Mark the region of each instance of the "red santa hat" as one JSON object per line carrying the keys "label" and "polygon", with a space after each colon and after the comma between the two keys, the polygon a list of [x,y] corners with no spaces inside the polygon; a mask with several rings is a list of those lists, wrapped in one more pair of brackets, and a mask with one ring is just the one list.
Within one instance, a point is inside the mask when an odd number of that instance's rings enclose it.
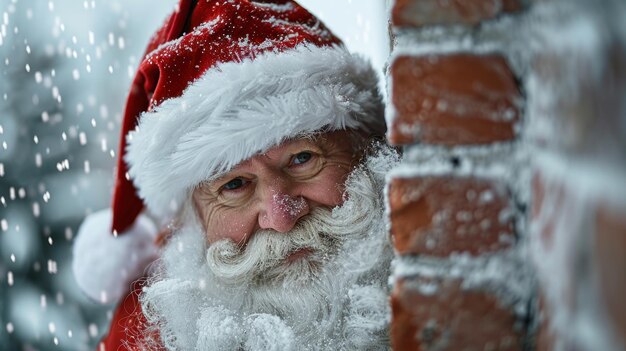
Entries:
{"label": "red santa hat", "polygon": [[[228,170],[242,161],[291,137],[323,130],[357,129],[370,133],[383,134],[385,127],[381,100],[377,88],[377,75],[366,60],[349,53],[339,40],[315,17],[292,0],[259,1],[243,0],[181,0],[177,9],[152,38],[131,87],[123,120],[112,209],[88,218],[81,227],[74,248],[74,269],[79,285],[91,297],[105,302],[115,300],[124,294],[130,281],[140,276],[157,251],[154,241],[157,226],[149,225],[141,213],[145,211],[162,220],[172,219],[197,184]],[[97,274],[94,278],[93,266],[103,267]]]}

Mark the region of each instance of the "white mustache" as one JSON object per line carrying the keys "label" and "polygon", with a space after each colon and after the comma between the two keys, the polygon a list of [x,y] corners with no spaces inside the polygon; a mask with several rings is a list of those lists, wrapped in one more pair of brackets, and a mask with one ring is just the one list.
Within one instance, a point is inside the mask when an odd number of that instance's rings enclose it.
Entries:
{"label": "white mustache", "polygon": [[344,205],[331,209],[319,207],[312,210],[310,214],[300,219],[294,228],[286,234],[270,230],[261,230],[255,233],[244,247],[231,240],[221,240],[211,245],[206,251],[206,263],[218,281],[224,286],[236,286],[256,281],[261,282],[270,277],[280,276],[282,266],[289,255],[301,249],[309,249],[312,253],[305,258],[304,264],[322,263],[332,258],[344,241],[366,233],[371,223],[369,216],[374,208],[377,208],[379,199],[375,195],[375,185],[364,170],[356,169],[351,176],[358,178],[360,182],[350,182],[348,199]]}
{"label": "white mustache", "polygon": [[265,272],[270,272],[285,262],[290,254],[303,249],[310,250],[313,257],[318,260],[327,257],[337,249],[339,244],[339,238],[337,234],[327,231],[323,231],[333,220],[332,210],[317,207],[308,215],[300,220],[294,229],[286,233],[280,233],[273,230],[261,230],[253,234],[249,242],[244,247],[237,245],[233,240],[221,240],[208,247],[206,257],[208,266],[221,282],[229,285],[246,283],[253,279],[260,279]]}

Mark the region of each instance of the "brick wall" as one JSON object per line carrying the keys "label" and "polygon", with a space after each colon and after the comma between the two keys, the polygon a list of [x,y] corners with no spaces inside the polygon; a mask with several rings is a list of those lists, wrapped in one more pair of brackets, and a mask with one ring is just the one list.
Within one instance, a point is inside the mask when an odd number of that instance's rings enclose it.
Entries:
{"label": "brick wall", "polygon": [[389,98],[387,116],[389,141],[405,150],[403,163],[389,174],[387,191],[390,228],[396,251],[393,280],[391,337],[394,350],[623,350],[626,343],[626,50],[626,2],[619,0],[464,0],[392,0],[388,1],[392,47],[387,74]]}
{"label": "brick wall", "polygon": [[540,283],[541,309],[538,317],[541,324],[539,349],[606,350],[626,350],[626,1],[581,1],[538,3],[530,22],[532,39],[541,43],[542,50],[537,50],[530,59],[530,72],[526,83],[529,91],[526,136],[529,148],[533,153],[530,164],[532,171],[532,201],[529,230],[532,258]]}

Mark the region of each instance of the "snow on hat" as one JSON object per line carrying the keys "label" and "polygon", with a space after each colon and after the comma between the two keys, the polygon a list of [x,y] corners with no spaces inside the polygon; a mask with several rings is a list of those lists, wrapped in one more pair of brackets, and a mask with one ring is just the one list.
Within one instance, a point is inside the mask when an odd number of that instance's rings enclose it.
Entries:
{"label": "snow on hat", "polygon": [[[150,235],[132,233],[144,205],[150,213],[162,219],[170,218],[176,214],[194,186],[228,170],[240,162],[268,149],[291,137],[323,130],[358,129],[370,133],[383,133],[385,128],[376,74],[367,61],[349,53],[340,41],[319,20],[298,4],[289,0],[258,1],[244,0],[181,0],[177,9],[152,38],[131,87],[123,120],[112,209],[111,232],[106,228],[108,240],[132,235],[145,241]],[[145,262],[142,267],[121,268],[136,278],[144,270]],[[86,235],[104,228],[86,228],[87,220],[80,230]],[[96,286],[89,296],[103,296]],[[84,255],[75,249],[75,255]]]}

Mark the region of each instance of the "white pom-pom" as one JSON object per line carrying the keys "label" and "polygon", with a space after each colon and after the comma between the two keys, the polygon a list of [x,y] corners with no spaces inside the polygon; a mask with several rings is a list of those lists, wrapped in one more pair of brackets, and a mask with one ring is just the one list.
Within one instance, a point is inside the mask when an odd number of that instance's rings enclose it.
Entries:
{"label": "white pom-pom", "polygon": [[79,287],[91,298],[102,303],[113,303],[122,298],[129,290],[131,282],[141,277],[146,267],[157,258],[158,248],[155,241],[157,234],[157,226],[147,217],[141,214],[129,230],[116,236],[110,232],[112,212],[109,208],[95,213],[88,216],[81,225],[73,246],[73,259],[72,268]]}

